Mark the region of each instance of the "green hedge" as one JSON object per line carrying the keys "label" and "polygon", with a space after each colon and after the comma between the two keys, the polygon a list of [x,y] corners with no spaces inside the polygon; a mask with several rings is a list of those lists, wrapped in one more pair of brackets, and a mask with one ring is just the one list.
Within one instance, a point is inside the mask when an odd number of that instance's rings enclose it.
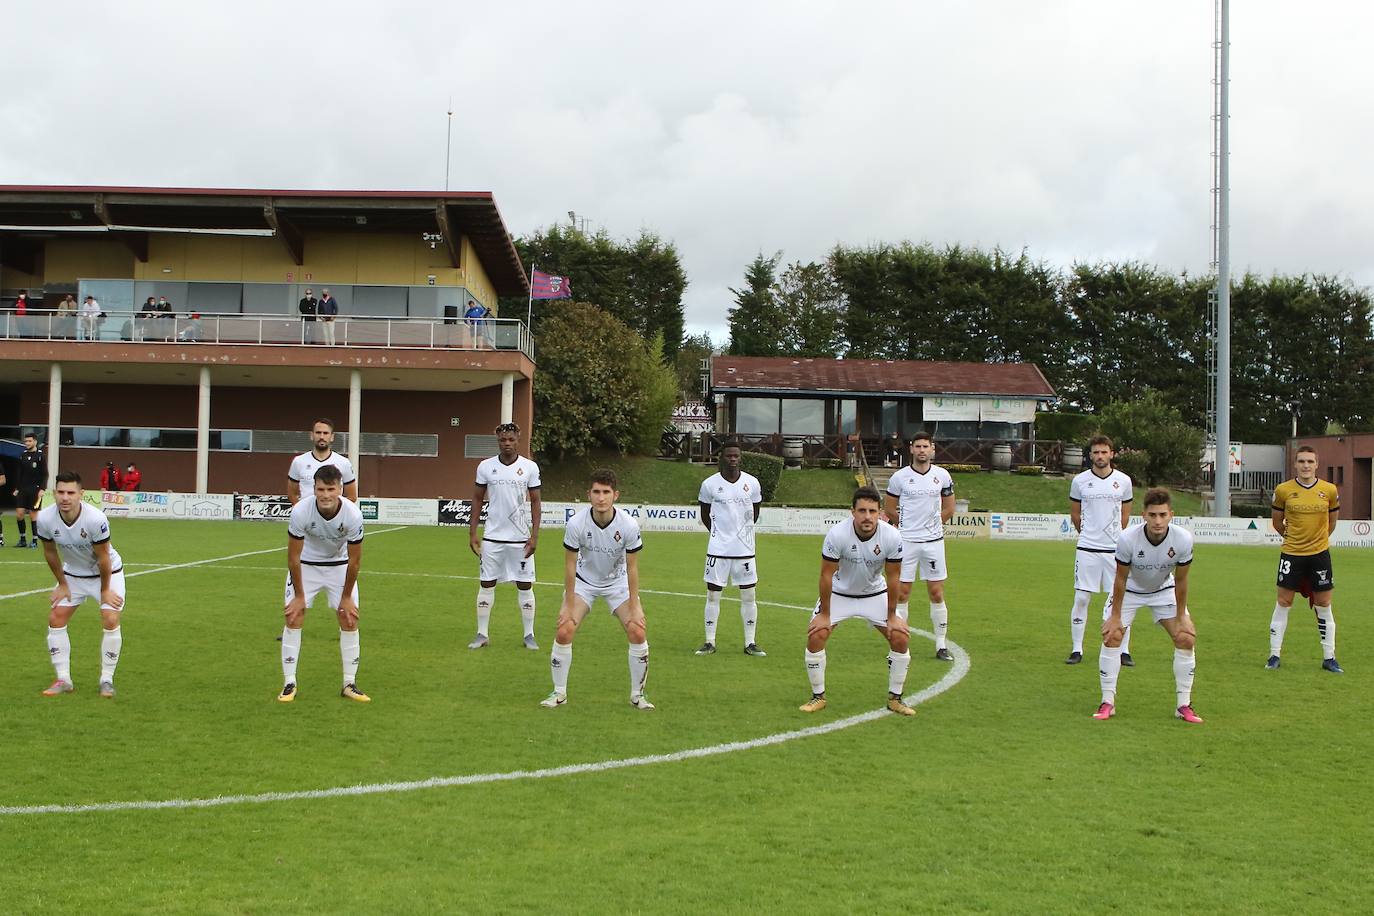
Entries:
{"label": "green hedge", "polygon": [[965,464],[950,464],[941,466],[950,473],[977,473],[983,470],[979,465]]}
{"label": "green hedge", "polygon": [[1271,506],[1267,504],[1248,504],[1238,503],[1232,505],[1231,514],[1234,517],[1251,518],[1269,518],[1271,514]]}
{"label": "green hedge", "polygon": [[1040,465],[1016,465],[1016,474],[1027,476],[1038,476],[1044,473],[1044,467]]}
{"label": "green hedge", "polygon": [[784,466],[783,458],[756,452],[744,451],[741,455],[741,469],[757,478],[760,483],[763,501],[768,502],[772,500],[777,489]]}

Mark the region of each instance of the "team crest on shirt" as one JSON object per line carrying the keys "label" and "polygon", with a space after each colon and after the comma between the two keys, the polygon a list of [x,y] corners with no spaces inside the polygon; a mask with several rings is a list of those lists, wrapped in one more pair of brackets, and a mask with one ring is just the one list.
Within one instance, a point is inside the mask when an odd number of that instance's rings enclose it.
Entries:
{"label": "team crest on shirt", "polygon": [[1120,489],[1120,486],[1119,481],[1113,481],[1113,488],[1116,489]]}
{"label": "team crest on shirt", "polygon": [[88,539],[88,533],[84,527],[80,530],[79,535],[81,539]]}
{"label": "team crest on shirt", "polygon": [[517,476],[522,476],[523,474],[523,468],[517,468],[515,472]]}
{"label": "team crest on shirt", "polygon": [[749,486],[746,482],[743,486],[743,492],[748,493],[749,491]]}
{"label": "team crest on shirt", "polygon": [[1167,552],[1167,556],[1170,558],[1174,558],[1176,553],[1174,548],[1170,547]]}
{"label": "team crest on shirt", "polygon": [[337,531],[339,534],[343,534],[345,527],[341,521],[337,527]]}
{"label": "team crest on shirt", "polygon": [[614,536],[613,541],[620,542],[622,538],[621,533],[617,530]]}
{"label": "team crest on shirt", "polygon": [[873,551],[876,557],[881,554],[881,544],[875,544]]}

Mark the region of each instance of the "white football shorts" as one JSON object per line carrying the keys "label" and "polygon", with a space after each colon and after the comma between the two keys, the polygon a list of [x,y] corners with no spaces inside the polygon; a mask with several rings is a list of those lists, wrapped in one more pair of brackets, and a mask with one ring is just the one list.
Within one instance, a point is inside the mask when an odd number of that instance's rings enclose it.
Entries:
{"label": "white football shorts", "polygon": [[479,574],[481,581],[531,583],[535,581],[535,569],[533,556],[526,558],[524,554],[526,547],[526,542],[511,543],[482,540]]}
{"label": "white football shorts", "polygon": [[[886,627],[888,623],[887,592],[860,598],[850,597],[831,593],[830,622],[832,628],[845,620],[853,618],[862,618],[875,627]],[[819,598],[812,614],[813,618],[820,613]]]}
{"label": "white football shorts", "polygon": [[1165,619],[1174,618],[1177,614],[1175,591],[1172,587],[1150,594],[1139,594],[1128,591],[1124,595],[1121,612],[1123,627],[1132,626],[1138,608],[1149,608],[1156,624]]}
{"label": "white football shorts", "polygon": [[919,571],[919,578],[923,581],[942,581],[948,578],[945,557],[945,543],[943,539],[935,541],[921,542],[903,541],[902,550],[902,566],[899,580],[906,583],[915,582]]}
{"label": "white football shorts", "polygon": [[1114,585],[1117,566],[1114,551],[1102,552],[1091,551],[1079,548],[1075,551],[1074,585],[1075,590],[1093,593],[1105,592],[1110,595]]}
{"label": "white football shorts", "polygon": [[[302,562],[302,580],[306,609],[311,606],[321,591],[326,593],[329,608],[334,611],[338,610],[347,568],[346,564],[331,566],[320,566],[307,564]],[[292,600],[294,591],[288,571],[285,588],[284,605]],[[351,594],[354,604],[359,606],[359,593],[356,581]]]}
{"label": "white football shorts", "polygon": [[[101,610],[115,610],[122,611],[127,604],[117,609],[101,603],[101,580],[99,575],[92,577],[80,577],[69,574],[64,574],[69,588],[70,598],[57,604],[62,607],[77,607],[88,599],[100,605]],[[110,589],[122,598],[126,595],[124,574],[122,570],[112,573],[110,581]]]}
{"label": "white football shorts", "polygon": [[738,587],[755,586],[758,581],[756,562],[755,557],[736,558],[716,557],[708,555],[705,562],[705,570],[703,578],[706,583],[719,586],[723,588],[732,583]]}
{"label": "white football shorts", "polygon": [[590,609],[594,607],[594,603],[597,598],[604,598],[608,604],[610,612],[613,613],[628,601],[630,597],[627,577],[606,586],[597,586],[578,578],[574,582],[574,592]]}

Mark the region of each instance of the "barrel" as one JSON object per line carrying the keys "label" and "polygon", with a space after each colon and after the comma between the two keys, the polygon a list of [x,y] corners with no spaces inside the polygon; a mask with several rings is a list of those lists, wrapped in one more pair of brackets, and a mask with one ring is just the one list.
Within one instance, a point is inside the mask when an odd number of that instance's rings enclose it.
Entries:
{"label": "barrel", "polygon": [[1063,449],[1062,460],[1062,467],[1065,472],[1075,474],[1082,470],[1083,464],[1083,450],[1081,445],[1065,445]]}
{"label": "barrel", "polygon": [[788,437],[783,440],[782,451],[785,466],[791,468],[800,468],[802,464],[804,445],[802,438]]}
{"label": "barrel", "polygon": [[992,469],[998,471],[1009,471],[1011,467],[1012,452],[1011,447],[1008,443],[998,443],[993,447],[991,458]]}

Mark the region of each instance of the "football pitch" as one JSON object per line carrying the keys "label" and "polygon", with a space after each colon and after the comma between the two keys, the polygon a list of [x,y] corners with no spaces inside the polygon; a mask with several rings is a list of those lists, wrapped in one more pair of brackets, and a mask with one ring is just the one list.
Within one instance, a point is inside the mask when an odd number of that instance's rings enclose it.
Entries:
{"label": "football pitch", "polygon": [[[0,912],[467,912],[1342,911],[1369,909],[1374,889],[1369,873],[1374,650],[1366,610],[1374,579],[1366,554],[1335,550],[1338,655],[1348,675],[1325,673],[1312,616],[1295,606],[1279,672],[1265,671],[1276,551],[1200,544],[1189,587],[1199,637],[1194,705],[1206,724],[1191,727],[1173,719],[1172,643],[1140,618],[1112,721],[1090,719],[1099,699],[1093,620],[1084,665],[1066,667],[1073,544],[959,540],[948,543],[950,630],[960,664],[936,662],[929,638],[913,638],[908,695],[930,688],[914,719],[872,714],[886,698],[886,642],[854,621],[838,628],[829,646],[828,709],[811,717],[796,710],[810,696],[801,654],[818,575],[820,537],[761,536],[759,642],[768,658],[743,656],[735,589],[725,592],[716,656],[700,657],[704,535],[646,533],[640,574],[651,649],[648,713],[630,707],[624,633],[599,605],[577,636],[566,707],[542,710],[563,564],[559,530],[545,530],[538,555],[538,653],[523,649],[513,586],[498,586],[489,648],[470,652],[477,581],[465,529],[369,527],[360,582],[363,705],[341,700],[337,625],[321,600],[306,620],[296,703],[277,704],[285,526],[271,523],[112,520],[113,536],[130,574],[116,700],[96,696],[100,620],[88,602],[70,623],[76,694],[40,698],[52,675],[44,645],[49,574],[38,551],[0,550]],[[924,600],[912,600],[912,626],[929,629]]]}

